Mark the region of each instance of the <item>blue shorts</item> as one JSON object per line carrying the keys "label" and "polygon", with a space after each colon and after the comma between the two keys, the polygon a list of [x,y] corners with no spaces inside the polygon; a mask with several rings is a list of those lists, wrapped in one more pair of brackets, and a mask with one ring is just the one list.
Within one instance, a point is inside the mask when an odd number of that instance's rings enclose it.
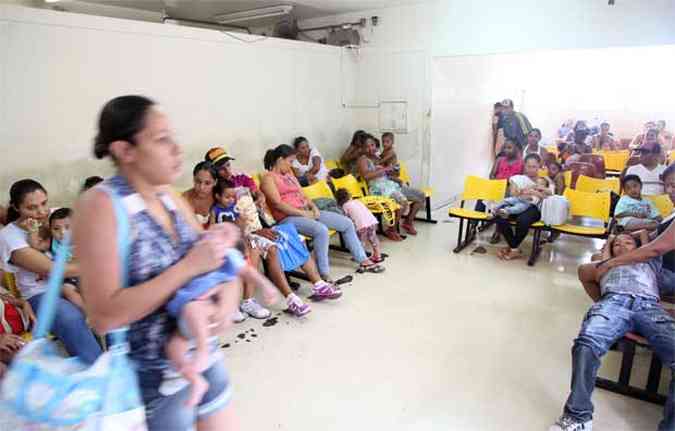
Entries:
{"label": "blue shorts", "polygon": [[163,371],[138,372],[139,383],[146,411],[148,431],[192,431],[196,429],[196,422],[220,411],[229,404],[232,394],[232,389],[230,379],[222,361],[222,355],[218,355],[220,359],[201,375],[209,382],[209,388],[197,408],[188,408],[184,405],[190,394],[190,386],[185,387],[174,394],[166,396],[159,392],[164,378]]}

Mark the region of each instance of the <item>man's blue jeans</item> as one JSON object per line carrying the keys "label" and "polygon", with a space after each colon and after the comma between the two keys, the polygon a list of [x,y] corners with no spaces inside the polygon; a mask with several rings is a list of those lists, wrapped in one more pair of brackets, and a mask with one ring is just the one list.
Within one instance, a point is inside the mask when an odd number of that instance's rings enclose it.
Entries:
{"label": "man's blue jeans", "polygon": [[590,308],[582,324],[581,330],[572,350],[572,389],[564,409],[565,414],[580,422],[584,422],[592,419],[593,409],[591,398],[601,358],[615,342],[628,332],[635,332],[646,338],[654,352],[666,367],[671,369],[672,376],[664,412],[664,417],[658,428],[659,431],[675,431],[675,319],[666,312],[657,300],[620,294],[607,294]]}
{"label": "man's blue jeans", "polygon": [[[66,350],[70,355],[79,357],[84,362],[90,364],[94,362],[102,354],[102,349],[91,330],[88,326],[83,312],[76,306],[64,298],[59,298],[57,304],[54,322],[51,329],[51,333],[55,335],[64,345]],[[28,301],[36,313],[38,312],[40,303],[44,295],[43,293],[30,298]]]}

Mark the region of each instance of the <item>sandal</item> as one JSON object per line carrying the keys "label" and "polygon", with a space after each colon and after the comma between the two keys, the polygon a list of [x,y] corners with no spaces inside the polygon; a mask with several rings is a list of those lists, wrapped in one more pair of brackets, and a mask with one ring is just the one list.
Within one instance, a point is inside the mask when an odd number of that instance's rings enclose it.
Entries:
{"label": "sandal", "polygon": [[504,259],[509,261],[512,260],[516,260],[524,257],[524,256],[519,250],[517,251],[510,251],[504,255]]}
{"label": "sandal", "polygon": [[380,265],[376,263],[372,263],[368,264],[361,264],[357,270],[356,272],[360,274],[367,272],[374,273],[381,273],[385,271],[385,268]]}
{"label": "sandal", "polygon": [[393,241],[399,242],[403,240],[403,238],[394,230],[388,230],[384,232],[385,237]]}
{"label": "sandal", "polygon": [[508,248],[500,248],[497,252],[497,257],[501,260],[505,260],[505,256],[510,252],[510,249]]}
{"label": "sandal", "polygon": [[405,231],[411,235],[417,235],[417,231],[416,230],[412,224],[402,223],[401,226]]}
{"label": "sandal", "polygon": [[336,286],[349,283],[353,281],[353,276],[351,275],[347,275],[343,277],[342,277],[333,283],[330,284],[334,284]]}
{"label": "sandal", "polygon": [[493,245],[498,244],[501,240],[501,234],[500,234],[496,231],[491,237],[489,241],[489,243]]}
{"label": "sandal", "polygon": [[375,259],[375,258],[371,256],[370,259],[372,262],[378,264],[384,262],[384,256],[381,255],[379,259]]}

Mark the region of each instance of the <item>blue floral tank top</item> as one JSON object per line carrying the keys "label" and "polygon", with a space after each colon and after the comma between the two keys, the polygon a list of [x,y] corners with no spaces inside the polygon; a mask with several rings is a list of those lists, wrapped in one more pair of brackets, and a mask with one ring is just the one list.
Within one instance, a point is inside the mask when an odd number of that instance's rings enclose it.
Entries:
{"label": "blue floral tank top", "polygon": [[[122,176],[115,176],[105,181],[102,186],[113,190],[121,197],[129,215],[131,235],[128,263],[128,274],[129,286],[134,286],[150,280],[157,276],[183,258],[191,248],[199,235],[180,213],[169,193],[164,193],[159,196],[161,201],[171,218],[177,237],[175,241],[149,213],[142,198]],[[176,326],[175,320],[169,316],[165,305],[141,320],[131,324],[127,335],[130,348],[130,356],[143,371],[168,369],[169,365],[165,352],[165,347]]]}

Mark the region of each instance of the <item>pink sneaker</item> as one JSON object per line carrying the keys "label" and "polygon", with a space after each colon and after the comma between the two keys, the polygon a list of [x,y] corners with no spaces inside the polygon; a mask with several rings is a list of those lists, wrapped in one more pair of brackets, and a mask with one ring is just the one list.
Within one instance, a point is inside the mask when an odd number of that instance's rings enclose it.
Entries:
{"label": "pink sneaker", "polygon": [[313,294],[308,298],[317,302],[325,300],[334,300],[340,298],[342,295],[342,291],[336,288],[332,285],[325,282],[321,282],[316,284],[313,288]]}
{"label": "pink sneaker", "polygon": [[294,294],[293,294],[288,297],[287,305],[288,306],[286,311],[292,314],[296,317],[301,317],[311,312],[311,307]]}

